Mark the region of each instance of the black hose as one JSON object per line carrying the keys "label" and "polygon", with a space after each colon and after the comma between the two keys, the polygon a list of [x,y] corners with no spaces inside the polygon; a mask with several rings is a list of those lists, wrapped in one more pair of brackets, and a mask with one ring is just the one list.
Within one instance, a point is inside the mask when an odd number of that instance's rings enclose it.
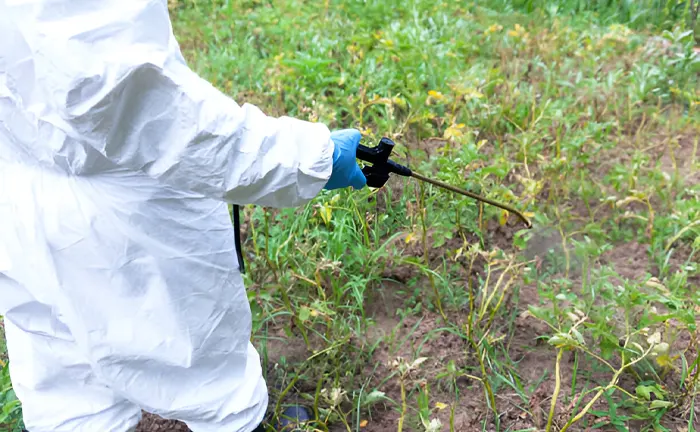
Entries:
{"label": "black hose", "polygon": [[242,274],[246,273],[245,272],[245,267],[242,250],[241,241],[240,215],[240,209],[238,205],[233,205],[233,211],[234,233],[236,251],[238,259],[239,268]]}

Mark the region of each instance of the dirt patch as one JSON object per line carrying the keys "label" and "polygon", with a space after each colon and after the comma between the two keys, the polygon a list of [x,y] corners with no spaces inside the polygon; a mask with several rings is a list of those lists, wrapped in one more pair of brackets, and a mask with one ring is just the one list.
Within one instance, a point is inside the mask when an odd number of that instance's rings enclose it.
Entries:
{"label": "dirt patch", "polygon": [[389,212],[389,208],[400,204],[400,201],[405,189],[407,183],[405,179],[397,176],[391,176],[384,187],[379,189],[376,194],[368,198],[369,203],[376,200],[376,210],[377,214],[385,214]]}
{"label": "dirt patch", "polygon": [[[406,283],[419,276],[420,272],[415,264],[402,262],[402,260],[409,257],[417,259],[421,263],[425,263],[425,250],[421,232],[407,233],[397,237],[388,247],[395,249],[382,272],[382,277],[402,283]],[[454,252],[465,245],[465,239],[468,245],[479,241],[477,236],[471,233],[466,233],[455,232],[451,238],[444,241],[440,247],[434,247],[436,235],[434,231],[429,230],[426,237],[428,259],[432,267],[440,266],[445,259],[449,259],[454,256]],[[465,269],[455,269],[457,275],[465,278],[467,273]]]}
{"label": "dirt patch", "polygon": [[446,146],[448,140],[440,138],[432,138],[420,141],[417,145],[417,148],[425,153],[425,155],[429,158],[435,154],[441,149]]}
{"label": "dirt patch", "polygon": [[516,233],[524,227],[517,218],[518,217],[512,216],[505,225],[501,225],[497,220],[488,220],[486,229],[488,244],[491,248],[494,246],[505,251],[513,251],[513,240]]}
{"label": "dirt patch", "polygon": [[[453,379],[443,377],[447,366],[451,361],[457,369],[479,377],[478,362],[468,341],[460,333],[459,326],[447,325],[439,314],[427,312],[420,317],[409,316],[396,325],[397,317],[383,315],[384,308],[377,307],[375,320],[383,327],[382,334],[387,338],[374,353],[363,374],[374,377],[373,384],[393,402],[373,408],[367,415],[368,424],[363,430],[371,432],[395,431],[401,414],[401,381],[394,375],[391,362],[400,357],[410,363],[421,357],[427,357],[426,361],[403,382],[409,407],[415,407],[420,389],[429,388],[431,409],[438,403],[446,404],[446,408],[433,411],[431,417],[439,419],[446,431],[452,421],[456,431],[484,430],[497,431],[494,414],[488,408],[483,387],[477,380],[463,376]],[[554,382],[553,376],[555,356],[555,350],[540,340],[539,336],[549,333],[549,327],[533,317],[522,314],[516,321],[510,352],[523,374],[521,378],[528,394],[529,400],[507,388],[497,391],[496,400],[502,431],[544,427]],[[535,286],[521,288],[520,309],[524,310],[528,304],[539,304],[539,297]],[[404,417],[404,430],[422,430],[416,412],[410,408]],[[570,413],[564,406],[572,403],[564,396],[570,394],[570,389],[563,385],[559,410],[562,426]],[[562,376],[568,377],[572,375],[573,362],[568,359],[562,363]],[[457,324],[465,320],[466,315],[454,313],[448,317],[450,323]],[[571,431],[583,430],[575,427]]]}
{"label": "dirt patch", "polygon": [[401,321],[396,312],[405,306],[406,292],[406,287],[401,283],[391,280],[384,280],[379,287],[370,291],[368,295],[368,300],[366,304],[366,313],[372,319],[373,323],[367,330],[366,338],[370,341],[377,341],[389,337],[394,334],[397,327]]}
{"label": "dirt patch", "polygon": [[[638,281],[644,277],[647,273],[652,273],[647,246],[632,240],[631,242],[619,244],[604,254],[602,258],[602,263],[610,265],[615,272],[625,279],[632,281]],[[621,283],[618,279],[616,282]]]}
{"label": "dirt patch", "polygon": [[263,340],[256,343],[256,348],[263,359],[267,361],[268,369],[273,368],[284,359],[289,363],[295,363],[304,361],[309,353],[305,344],[301,341],[290,345],[289,340],[281,323],[275,323],[270,326],[267,337]]}
{"label": "dirt patch", "polygon": [[[415,407],[421,390],[427,388],[430,398],[429,406],[434,407],[437,402],[455,406],[454,420],[455,430],[473,430],[483,417],[483,396],[480,386],[470,379],[460,378],[453,384],[437,378],[445,369],[446,364],[452,361],[459,368],[466,368],[468,360],[468,344],[464,338],[448,329],[443,320],[438,314],[428,312],[419,317],[411,316],[404,319],[396,327],[390,327],[395,321],[394,317],[382,317],[380,313],[375,319],[385,327],[384,333],[389,335],[373,354],[372,361],[366,365],[365,375],[374,377],[373,384],[392,401],[373,408],[367,415],[368,425],[362,430],[372,432],[396,431],[401,414],[401,380],[396,376],[391,377],[395,369],[391,364],[400,357],[410,364],[421,356],[428,359],[404,380],[404,387],[409,406]],[[404,430],[422,430],[418,422],[417,413],[410,408],[404,417]],[[440,419],[444,429],[450,422],[450,407],[433,413],[431,417]],[[454,390],[448,387],[456,384],[462,397],[455,401]],[[460,317],[455,317],[449,322],[459,322]]]}
{"label": "dirt patch", "polygon": [[173,420],[167,420],[152,414],[144,412],[142,419],[138,425],[135,432],[190,432],[190,430],[184,423]]}
{"label": "dirt patch", "polygon": [[[415,407],[421,389],[429,389],[429,405],[432,409],[437,404],[446,404],[445,408],[432,411],[431,418],[438,418],[443,426],[442,430],[448,430],[451,420],[456,431],[486,430],[497,431],[494,413],[487,407],[485,391],[479,381],[463,376],[455,380],[440,378],[450,360],[458,369],[479,377],[477,362],[467,341],[461,336],[446,330],[442,318],[436,314],[427,313],[420,317],[408,317],[398,326],[394,339],[378,349],[364,373],[374,376],[373,384],[392,401],[376,406],[362,417],[369,421],[363,431],[376,432],[395,431],[401,415],[401,382],[396,375],[390,378],[392,372],[391,361],[401,356],[409,363],[420,357],[429,357],[414,373],[403,381],[408,406]],[[541,431],[546,424],[555,382],[554,377],[556,350],[538,338],[549,331],[548,327],[535,318],[522,315],[517,321],[508,353],[517,364],[524,393],[519,394],[513,389],[503,385],[496,393],[496,403],[500,421],[500,430],[524,430],[534,428]],[[566,353],[559,366],[562,380],[554,422],[557,431],[579,408],[577,394],[609,379],[609,374],[580,357],[578,367],[579,381],[572,392],[571,381],[575,366],[573,354]],[[404,417],[404,430],[423,430],[413,408],[409,408]],[[538,302],[536,288],[523,290],[522,304]],[[594,404],[594,409],[605,410],[605,401]],[[584,426],[574,425],[570,431],[588,431]],[[451,323],[459,322],[463,317],[455,316],[449,319]],[[345,430],[339,426],[331,431]],[[603,427],[597,430],[615,430]],[[583,402],[590,400],[591,394]],[[625,382],[624,387],[632,386]]]}
{"label": "dirt patch", "polygon": [[661,148],[660,162],[662,170],[670,175],[677,174],[679,178],[682,178],[687,185],[695,185],[700,183],[700,171],[697,167],[697,152],[700,151],[697,132],[693,133],[689,133],[667,138],[667,144]]}
{"label": "dirt patch", "polygon": [[[689,264],[693,262],[698,262],[700,259],[700,253],[696,252],[695,255],[692,255],[693,251],[689,244],[685,244],[678,242],[674,246],[675,250],[669,260],[669,268],[672,273],[682,270]],[[689,288],[700,288],[700,271],[696,271],[696,273],[689,275],[688,280]]]}

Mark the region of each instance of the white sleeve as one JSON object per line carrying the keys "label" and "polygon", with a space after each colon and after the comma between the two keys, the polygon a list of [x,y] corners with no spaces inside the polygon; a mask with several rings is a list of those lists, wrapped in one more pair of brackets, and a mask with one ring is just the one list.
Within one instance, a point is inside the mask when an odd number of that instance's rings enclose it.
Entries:
{"label": "white sleeve", "polygon": [[285,207],[303,204],[318,194],[331,175],[333,148],[328,127],[287,117],[275,118],[266,115],[255,106],[238,104],[201,78],[186,65],[174,37],[166,3],[162,0],[112,0],[104,1],[52,0],[38,6],[31,19],[19,24],[33,48],[38,82],[50,109],[75,137],[124,169],[139,170],[174,187],[233,203]]}

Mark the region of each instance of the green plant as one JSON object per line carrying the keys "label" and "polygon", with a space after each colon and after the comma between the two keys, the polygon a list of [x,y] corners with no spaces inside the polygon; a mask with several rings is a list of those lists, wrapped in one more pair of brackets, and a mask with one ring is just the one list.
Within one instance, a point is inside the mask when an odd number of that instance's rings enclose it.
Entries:
{"label": "green plant", "polygon": [[0,429],[4,431],[13,432],[18,432],[22,430],[21,406],[19,401],[16,397],[11,384],[8,365],[0,360]]}

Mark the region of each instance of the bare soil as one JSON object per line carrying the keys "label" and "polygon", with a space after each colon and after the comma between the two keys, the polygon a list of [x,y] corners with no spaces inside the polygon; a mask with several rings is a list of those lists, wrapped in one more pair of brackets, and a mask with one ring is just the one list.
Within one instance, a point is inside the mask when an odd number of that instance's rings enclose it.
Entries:
{"label": "bare soil", "polygon": [[135,432],[189,432],[190,430],[184,423],[172,420],[166,420],[152,414],[144,413],[142,418]]}
{"label": "bare soil", "polygon": [[695,166],[699,163],[700,153],[700,146],[697,131],[690,132],[668,137],[664,141],[665,145],[659,149],[661,167],[663,171],[670,175],[677,175],[684,180],[685,184],[692,185],[700,183],[700,170]]}

